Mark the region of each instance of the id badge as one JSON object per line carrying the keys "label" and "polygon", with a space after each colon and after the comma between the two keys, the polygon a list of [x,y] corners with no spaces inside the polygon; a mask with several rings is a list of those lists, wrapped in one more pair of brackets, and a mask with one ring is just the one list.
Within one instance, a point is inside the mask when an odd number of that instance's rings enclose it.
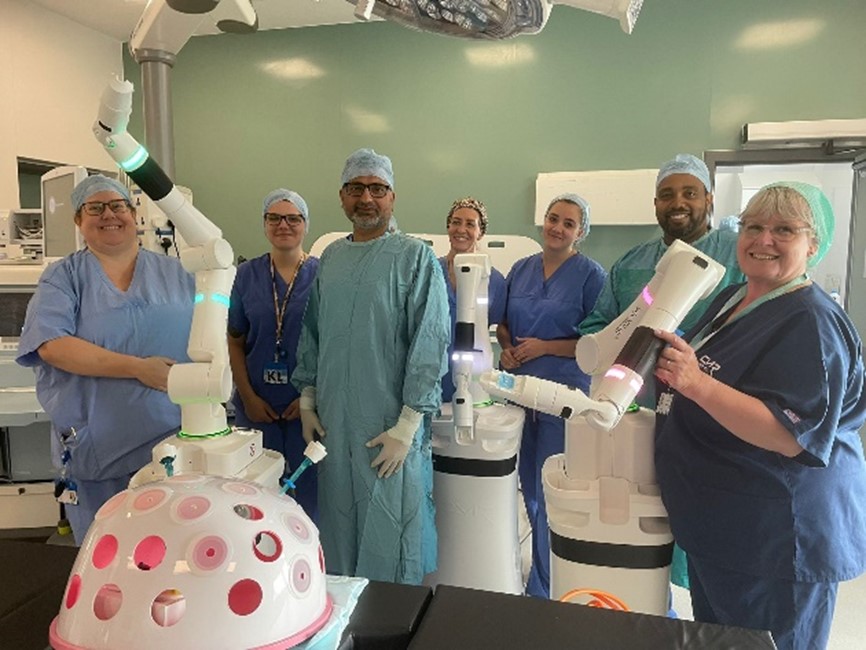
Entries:
{"label": "id badge", "polygon": [[265,365],[263,379],[266,384],[280,384],[284,385],[288,384],[289,379],[288,368],[286,364],[277,362],[273,362]]}

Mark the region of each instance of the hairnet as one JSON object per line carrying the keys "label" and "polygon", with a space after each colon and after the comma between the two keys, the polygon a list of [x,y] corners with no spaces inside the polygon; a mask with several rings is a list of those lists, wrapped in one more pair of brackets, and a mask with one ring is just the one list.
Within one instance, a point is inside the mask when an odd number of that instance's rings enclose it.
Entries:
{"label": "hairnet", "polygon": [[387,156],[378,154],[373,149],[363,148],[351,154],[346,160],[341,178],[341,185],[349,182],[356,178],[364,176],[374,176],[379,178],[394,189],[394,175],[391,161]]}
{"label": "hairnet", "polygon": [[690,154],[677,154],[675,158],[664,163],[659,170],[656,181],[656,189],[660,185],[663,180],[669,176],[675,174],[689,174],[701,181],[708,193],[712,191],[709,171],[705,163],[700,159]]}
{"label": "hairnet", "polygon": [[723,218],[719,221],[718,230],[726,230],[734,232],[738,232],[740,227],[739,222],[739,217],[736,215],[730,215]]}
{"label": "hairnet", "polygon": [[545,212],[545,216],[549,212],[553,205],[559,202],[567,202],[578,206],[581,211],[581,221],[580,226],[581,232],[578,238],[575,242],[575,245],[584,240],[589,233],[590,229],[590,206],[588,202],[577,194],[571,193],[565,193],[557,196],[551,200]]}
{"label": "hairnet", "polygon": [[127,202],[132,203],[131,196],[128,189],[118,181],[100,174],[89,176],[78,183],[73,190],[71,195],[71,199],[74,211],[77,212],[90,196],[103,191],[112,191],[121,195]]}
{"label": "hairnet", "polygon": [[262,209],[263,213],[267,213],[268,209],[275,203],[282,201],[289,201],[299,210],[308,227],[309,225],[309,218],[308,207],[303,197],[294,191],[282,188],[278,188],[269,193],[263,201],[263,205]]}
{"label": "hairnet", "polygon": [[[819,247],[815,254],[808,259],[807,266],[812,267],[819,263],[827,253],[831,245],[835,229],[835,219],[832,207],[827,197],[818,187],[802,182],[784,181],[770,184],[759,190],[757,197],[772,188],[787,188],[793,190],[805,200],[809,207],[810,215],[804,215],[812,228]],[[782,210],[787,206],[780,206]]]}
{"label": "hairnet", "polygon": [[472,197],[468,196],[454,201],[450,208],[446,218],[446,227],[448,226],[451,217],[457,209],[468,208],[475,210],[479,216],[479,226],[482,234],[486,234],[488,220],[486,208],[482,202]]}

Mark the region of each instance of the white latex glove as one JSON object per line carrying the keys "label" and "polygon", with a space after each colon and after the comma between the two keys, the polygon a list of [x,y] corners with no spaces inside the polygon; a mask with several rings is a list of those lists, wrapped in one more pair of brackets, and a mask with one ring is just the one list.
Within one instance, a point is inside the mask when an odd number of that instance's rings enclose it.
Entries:
{"label": "white latex glove", "polygon": [[316,389],[311,386],[303,388],[299,401],[299,410],[302,427],[302,436],[306,444],[309,444],[315,440],[314,435],[317,431],[319,437],[324,438],[326,433],[316,413]]}
{"label": "white latex glove", "polygon": [[371,464],[373,468],[379,467],[378,478],[388,478],[402,467],[404,461],[408,454],[414,436],[421,422],[423,415],[404,405],[397,422],[394,426],[366,443],[366,447],[370,448],[381,445],[381,450]]}

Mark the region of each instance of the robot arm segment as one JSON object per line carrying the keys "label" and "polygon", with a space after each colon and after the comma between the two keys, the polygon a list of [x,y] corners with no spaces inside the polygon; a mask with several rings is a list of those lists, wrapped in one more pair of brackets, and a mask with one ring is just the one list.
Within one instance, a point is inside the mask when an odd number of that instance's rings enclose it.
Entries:
{"label": "robot arm segment", "polygon": [[453,399],[453,414],[455,425],[461,437],[471,437],[474,423],[474,403],[487,401],[489,397],[477,382],[473,382],[473,376],[492,367],[492,350],[489,342],[488,319],[488,285],[491,269],[489,258],[486,254],[457,254],[453,261],[457,287],[456,295],[457,301],[454,348],[451,364],[455,391]]}
{"label": "robot arm segment", "polygon": [[576,347],[576,357],[582,370],[590,374],[605,373],[588,398],[581,391],[529,376],[515,376],[493,371],[482,376],[482,384],[490,393],[540,411],[568,419],[582,414],[594,428],[607,431],[614,427],[642,387],[645,379],[651,374],[664,343],[654,335],[653,330],[674,331],[698,300],[708,296],[724,275],[724,266],[682,241],[675,241],[656,266],[656,273],[649,283],[625,312],[599,333],[580,338]]}
{"label": "robot arm segment", "polygon": [[221,404],[230,398],[231,376],[225,335],[230,291],[234,279],[233,252],[230,245],[223,239],[220,229],[190,203],[147,152],[126,130],[131,112],[133,85],[115,78],[104,90],[97,119],[93,126],[93,133],[117,163],[173,222],[190,248],[181,251],[181,262],[186,270],[195,274],[196,294],[188,351],[192,364],[174,364],[169,374],[168,389],[170,399],[182,406],[182,431],[190,436],[210,435],[228,430],[225,411]]}
{"label": "robot arm segment", "polygon": [[591,375],[603,372],[616,363],[616,358],[638,326],[673,331],[699,300],[709,295],[724,275],[725,268],[706,254],[677,239],[657,264],[655,275],[627,309],[600,332],[580,337],[576,347],[576,358],[581,370]]}

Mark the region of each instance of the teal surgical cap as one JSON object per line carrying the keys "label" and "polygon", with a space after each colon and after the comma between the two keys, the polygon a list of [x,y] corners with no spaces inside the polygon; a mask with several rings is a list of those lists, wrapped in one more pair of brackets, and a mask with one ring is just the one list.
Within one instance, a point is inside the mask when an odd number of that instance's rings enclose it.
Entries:
{"label": "teal surgical cap", "polygon": [[705,163],[700,159],[690,154],[677,154],[674,159],[668,161],[661,166],[658,173],[656,181],[656,189],[660,185],[663,180],[669,176],[675,174],[689,174],[701,181],[708,193],[712,191],[709,171]]}
{"label": "teal surgical cap", "polygon": [[301,195],[291,190],[279,188],[269,193],[263,201],[263,214],[268,212],[268,209],[275,203],[282,201],[289,201],[299,210],[308,227],[309,225],[309,216],[307,204]]}
{"label": "teal surgical cap", "polygon": [[559,195],[552,199],[548,205],[545,215],[549,212],[553,205],[559,202],[567,202],[577,205],[581,210],[581,233],[575,244],[579,243],[584,240],[589,233],[590,229],[590,205],[585,199],[574,193],[565,193]]}
{"label": "teal surgical cap", "polygon": [[71,199],[74,211],[77,212],[89,197],[97,193],[105,191],[111,191],[120,194],[127,202],[132,203],[131,196],[128,189],[118,181],[100,174],[89,176],[77,184],[73,190],[71,195]]}
{"label": "teal surgical cap", "polygon": [[818,188],[807,183],[790,181],[792,182],[776,182],[762,188],[757,194],[761,194],[766,190],[776,187],[789,188],[798,193],[807,203],[811,212],[811,223],[818,245],[818,250],[807,262],[807,267],[813,267],[823,259],[831,245],[835,229],[835,219],[832,207],[826,195]]}
{"label": "teal surgical cap", "polygon": [[346,161],[341,178],[341,185],[349,182],[356,178],[367,176],[374,176],[379,178],[393,189],[394,185],[394,175],[391,161],[387,156],[378,154],[373,149],[363,148],[351,154]]}

